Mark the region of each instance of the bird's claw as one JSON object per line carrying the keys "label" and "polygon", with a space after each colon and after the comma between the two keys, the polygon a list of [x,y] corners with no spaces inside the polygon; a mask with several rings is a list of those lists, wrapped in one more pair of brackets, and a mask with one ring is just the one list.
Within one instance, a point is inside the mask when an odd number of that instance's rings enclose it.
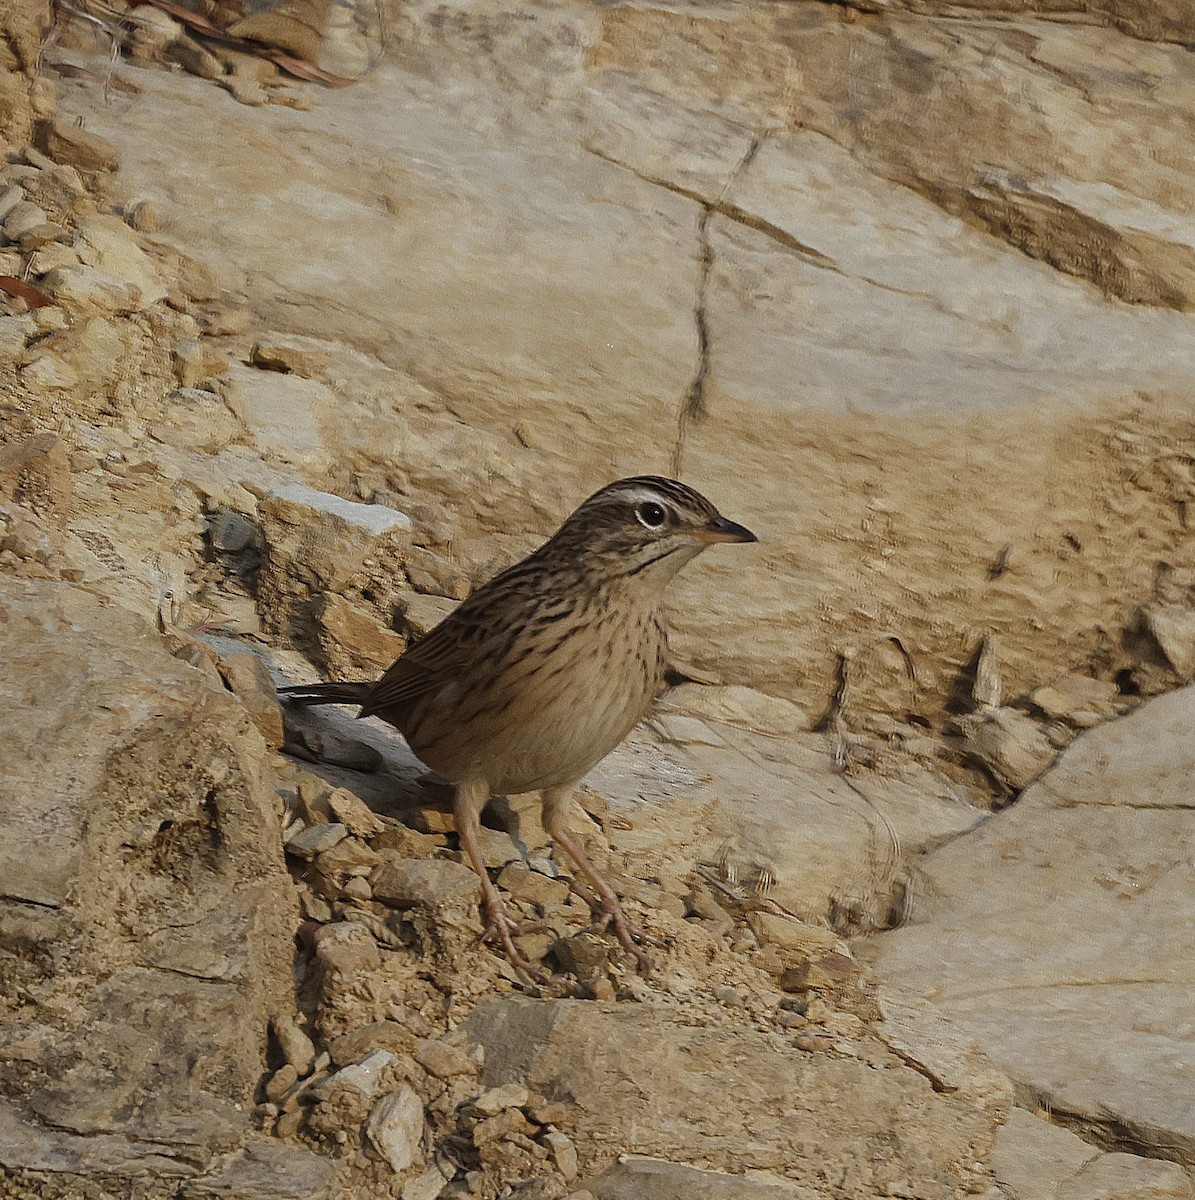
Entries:
{"label": "bird's claw", "polygon": [[593,908],[594,921],[591,927],[594,932],[603,933],[610,928],[624,949],[635,959],[639,973],[645,977],[649,976],[653,969],[652,959],[641,948],[641,944],[659,946],[659,942],[651,938],[645,931],[628,920],[618,900],[602,898],[597,901]]}
{"label": "bird's claw", "polygon": [[514,937],[520,934],[541,931],[544,922],[531,922],[521,925],[512,921],[499,900],[494,904],[484,903],[486,923],[480,942],[495,942],[500,945],[505,956],[512,966],[538,985],[546,984],[550,979],[549,973],[542,968],[534,965],[520,952],[514,941]]}

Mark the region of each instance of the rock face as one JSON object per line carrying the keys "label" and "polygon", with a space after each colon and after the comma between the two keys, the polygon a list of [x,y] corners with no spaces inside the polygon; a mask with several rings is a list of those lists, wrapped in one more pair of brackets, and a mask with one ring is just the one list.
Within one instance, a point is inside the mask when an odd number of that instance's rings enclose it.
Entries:
{"label": "rock face", "polygon": [[198,1177],[216,1153],[237,1147],[249,1131],[247,1116],[263,1066],[264,1027],[270,1009],[289,999],[289,884],[279,865],[273,796],[265,781],[265,745],[233,697],[164,650],[162,639],[134,616],[64,584],[7,581],[0,590],[0,635],[6,667],[0,687],[0,756],[6,765],[0,799],[5,833],[0,852],[0,969],[6,982],[0,1056],[5,1066],[0,1161],[8,1170],[128,1177],[146,1158],[161,1177]]}
{"label": "rock face", "polygon": [[[1046,1200],[1190,1200],[1195,1141],[1190,1052],[1191,693],[1124,711],[1195,678],[1193,395],[1192,13],[1181,0],[847,0],[846,4],[403,0],[376,70],[364,74],[362,7],[280,4],[253,29],[316,21],[291,51],[358,62],[356,87],[288,90],[269,61],[199,43],[163,11],[143,4],[120,23],[143,70],[96,60],[102,90],[69,65],[58,115],[38,55],[73,52],[41,0],[17,0],[0,17],[0,1168],[7,1196],[443,1200],[852,1200],[880,1196]],[[763,538],[746,556],[702,559],[674,591],[677,688],[580,790],[569,823],[653,941],[654,974],[642,980],[579,895],[529,796],[496,799],[479,842],[527,956],[548,978],[534,989],[480,938],[477,878],[463,862],[448,799],[386,727],[329,709],[280,709],[273,680],[373,676],[482,580],[534,545],[598,483],[642,469],[681,472]]]}
{"label": "rock face", "polygon": [[1195,890],[1195,837],[1190,780],[1195,769],[1195,690],[1190,688],[1147,703],[1130,716],[1085,734],[1013,808],[925,859],[909,925],[874,941],[870,955],[881,975],[927,993],[945,1013],[970,1032],[1028,1096],[1037,1098],[1081,1129],[1102,1130],[1113,1142],[1195,1166],[1195,1105],[1191,1083],[1195,1064],[1187,1024],[1195,981],[1195,922],[1190,911]]}
{"label": "rock face", "polygon": [[[845,1195],[881,1195],[898,1180],[928,1198],[953,1196],[973,1178],[974,1163],[986,1157],[994,1128],[994,1117],[958,1100],[937,1095],[924,1077],[900,1064],[803,1053],[775,1038],[745,1028],[731,1037],[687,1024],[680,1013],[665,1014],[642,1006],[609,1007],[584,1003],[501,1000],[479,1007],[466,1025],[471,1037],[486,1048],[485,1084],[521,1082],[581,1109],[579,1150],[582,1169],[599,1177],[611,1165],[612,1149],[740,1174],[746,1171],[773,1172],[820,1193],[830,1182]],[[898,1123],[902,1131],[898,1146],[886,1136]]]}
{"label": "rock face", "polygon": [[[851,5],[463,4],[428,3],[402,4],[391,59],[359,86],[323,95],[313,112],[236,107],[197,81],[149,75],[138,98],[73,96],[69,107],[122,146],[129,194],[153,202],[193,253],[201,249],[272,327],[343,343],[318,385],[340,403],[338,421],[301,419],[310,469],[330,472],[337,491],[438,497],[460,515],[454,551],[471,571],[530,546],[594,487],[621,473],[679,467],[762,538],[749,557],[698,563],[674,595],[680,658],[821,710],[832,692],[838,651],[870,656],[881,639],[898,636],[916,664],[919,708],[937,714],[981,639],[999,634],[1009,695],[1079,669],[1110,679],[1138,662],[1118,637],[1135,608],[1154,599],[1156,562],[1192,566],[1179,512],[1193,483],[1166,448],[1189,434],[1195,266],[1191,229],[1189,15],[1183,4],[1086,3],[1084,23],[1052,19],[1075,4]],[[859,699],[900,712],[911,703],[903,665],[869,677]],[[237,368],[246,395],[271,390],[280,376]]]}

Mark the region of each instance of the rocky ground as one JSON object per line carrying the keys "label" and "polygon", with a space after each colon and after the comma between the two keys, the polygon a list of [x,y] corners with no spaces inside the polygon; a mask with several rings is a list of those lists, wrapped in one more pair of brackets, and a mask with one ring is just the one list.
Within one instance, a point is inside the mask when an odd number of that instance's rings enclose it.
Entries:
{"label": "rocky ground", "polygon": [[[0,762],[0,1161],[6,1194],[25,1197],[786,1198],[1190,1199],[1195,1162],[1195,1051],[1191,1034],[1195,586],[1189,74],[1195,27],[1183,8],[1107,2],[1077,20],[1070,5],[612,4],[393,6],[379,53],[372,18],[320,30],[327,70],[377,63],[354,87],[315,90],[240,52],[204,47],[161,13],[130,17],[116,67],[78,29],[49,36],[49,10],[29,2],[0,18],[0,287]],[[534,545],[588,490],[616,474],[674,466],[762,536],[750,562],[702,561],[676,596],[678,670],[654,717],[585,781],[572,823],[657,944],[648,980],[589,921],[526,796],[492,804],[483,849],[510,907],[543,927],[520,940],[552,982],[532,988],[479,940],[475,877],[461,861],[445,796],[383,725],[278,707],[276,681],[374,674],[493,570]]]}

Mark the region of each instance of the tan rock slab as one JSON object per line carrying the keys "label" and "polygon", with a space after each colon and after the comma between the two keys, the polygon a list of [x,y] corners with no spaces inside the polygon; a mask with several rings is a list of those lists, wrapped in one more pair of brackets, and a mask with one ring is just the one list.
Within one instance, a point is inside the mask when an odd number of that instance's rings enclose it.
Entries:
{"label": "tan rock slab", "polygon": [[927,995],[952,1020],[968,1031],[1015,1082],[1059,1111],[1099,1129],[1108,1122],[1143,1148],[1157,1146],[1182,1163],[1195,1164],[1195,1094],[1190,1085],[1193,1058],[1184,1025],[1195,983],[1195,833],[1189,782],[1195,772],[1195,688],[1148,701],[1130,715],[1081,735],[1013,807],[924,859],[909,923],[866,947],[880,976]]}
{"label": "tan rock slab", "polygon": [[610,1005],[594,1002],[499,999],[480,1006],[465,1024],[471,1038],[486,1047],[483,1083],[522,1082],[540,1093],[566,1095],[585,1117],[573,1127],[581,1173],[590,1179],[611,1168],[617,1153],[648,1156],[738,1175],[755,1170],[783,1173],[791,1183],[815,1190],[830,1171],[844,1195],[882,1194],[896,1180],[928,1200],[955,1195],[955,1189],[978,1182],[995,1132],[995,1119],[960,1100],[935,1093],[923,1076],[903,1066],[875,1069],[859,1061],[799,1052],[783,1038],[745,1028],[706,1030],[685,1025],[683,1012],[649,1005]]}

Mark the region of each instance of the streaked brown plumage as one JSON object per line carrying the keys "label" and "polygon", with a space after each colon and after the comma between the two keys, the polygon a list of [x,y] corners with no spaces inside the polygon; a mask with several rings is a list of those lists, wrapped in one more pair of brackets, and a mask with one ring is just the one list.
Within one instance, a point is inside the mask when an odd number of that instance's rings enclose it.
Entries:
{"label": "streaked brown plumage", "polygon": [[361,716],[377,715],[400,730],[417,757],[456,786],[455,815],[461,842],[480,877],[488,925],[513,963],[534,976],[513,943],[513,927],[486,872],[476,838],[481,811],[492,795],[542,790],[544,828],[573,859],[593,890],[592,904],[603,925],[610,924],[623,945],[646,965],[615,894],[565,827],[565,806],[575,784],[629,733],[646,712],[662,680],[668,648],[660,608],[664,587],[680,568],[712,543],[756,541],[751,531],[724,518],[702,495],[675,480],[645,475],[612,483],[587,499],[540,549],[484,584],[400,658],[374,683],[325,684],[283,690],[296,703],[359,703]]}

